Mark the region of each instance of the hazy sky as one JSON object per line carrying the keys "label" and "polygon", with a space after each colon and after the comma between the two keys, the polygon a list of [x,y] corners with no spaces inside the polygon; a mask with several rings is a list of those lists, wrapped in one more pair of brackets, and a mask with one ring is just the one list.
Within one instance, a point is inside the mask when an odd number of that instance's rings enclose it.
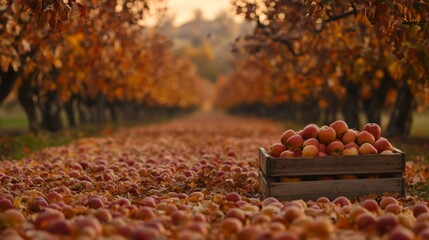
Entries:
{"label": "hazy sky", "polygon": [[196,9],[201,9],[205,17],[209,19],[213,18],[218,12],[222,10],[226,10],[231,11],[230,0],[169,0],[169,9],[170,7],[169,13],[176,15],[176,24],[180,25],[180,24],[185,22],[193,18],[195,8]]}

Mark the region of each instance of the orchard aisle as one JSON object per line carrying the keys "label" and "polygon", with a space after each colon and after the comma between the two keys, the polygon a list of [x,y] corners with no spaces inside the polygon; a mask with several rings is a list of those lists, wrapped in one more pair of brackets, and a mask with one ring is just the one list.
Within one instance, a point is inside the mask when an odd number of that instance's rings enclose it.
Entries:
{"label": "orchard aisle", "polygon": [[[281,125],[267,120],[232,117],[224,115],[200,113],[169,122],[120,131],[110,137],[82,139],[67,146],[47,148],[23,160],[0,162],[0,239],[8,239],[13,237],[29,239],[231,239],[364,239],[364,235],[374,238],[395,234],[411,234],[416,222],[410,201],[402,203],[392,198],[387,201],[394,204],[392,211],[400,215],[394,215],[380,209],[374,200],[351,206],[347,199],[337,201],[345,207],[333,204],[296,201],[281,203],[272,198],[261,200],[257,178],[258,172],[258,150],[260,146],[267,147],[278,139],[284,129]],[[415,215],[428,211],[425,204],[413,209]],[[421,225],[418,231],[429,232],[429,226]],[[390,232],[395,224],[403,227]]]}

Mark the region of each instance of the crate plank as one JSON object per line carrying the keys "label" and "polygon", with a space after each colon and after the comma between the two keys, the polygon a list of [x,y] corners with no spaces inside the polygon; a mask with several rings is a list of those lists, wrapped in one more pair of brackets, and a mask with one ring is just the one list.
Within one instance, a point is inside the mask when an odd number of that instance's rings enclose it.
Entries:
{"label": "crate plank", "polygon": [[260,171],[259,176],[259,182],[261,191],[264,198],[266,198],[270,196],[270,187],[263,175],[262,175]]}
{"label": "crate plank", "polygon": [[397,193],[404,197],[405,192],[404,190],[405,182],[404,178],[380,178],[378,179],[356,179],[340,180],[318,181],[309,181],[284,183],[280,182],[274,182],[268,183],[269,192],[269,196],[275,197],[281,200],[292,200],[296,199],[315,200],[320,197],[323,196],[333,199],[339,196],[345,196],[350,198],[354,198],[365,195],[372,194],[380,195],[386,192]]}
{"label": "crate plank", "polygon": [[346,156],[334,156],[307,158],[277,158],[269,156],[262,147],[260,150],[260,169],[264,176],[268,176],[272,177],[279,176],[298,176],[321,175],[361,174],[380,173],[402,173],[405,168],[405,155],[401,152],[396,151],[394,155],[368,155]]}

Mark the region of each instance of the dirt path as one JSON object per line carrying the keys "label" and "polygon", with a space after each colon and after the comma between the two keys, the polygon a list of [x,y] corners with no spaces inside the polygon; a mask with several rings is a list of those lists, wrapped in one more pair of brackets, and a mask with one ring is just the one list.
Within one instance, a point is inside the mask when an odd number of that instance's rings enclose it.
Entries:
{"label": "dirt path", "polygon": [[[283,130],[281,125],[265,120],[232,117],[219,114],[195,114],[171,122],[120,131],[111,137],[82,139],[67,146],[48,148],[33,154],[29,158],[14,162],[0,162],[0,230],[0,239],[17,236],[33,239],[253,239],[364,239],[365,234],[371,238],[387,237],[388,231],[376,229],[375,221],[385,214],[376,204],[376,212],[371,213],[358,203],[351,207],[332,204],[317,204],[300,200],[282,204],[274,199],[262,200],[259,192],[257,159],[259,147],[267,147],[277,139]],[[405,233],[410,233],[417,220],[407,208],[399,203],[401,217],[393,216],[395,224],[402,220]],[[360,226],[355,223],[356,216],[351,213],[356,210],[370,214]],[[367,232],[354,229],[368,227]],[[340,205],[348,205],[347,201],[342,201]]]}

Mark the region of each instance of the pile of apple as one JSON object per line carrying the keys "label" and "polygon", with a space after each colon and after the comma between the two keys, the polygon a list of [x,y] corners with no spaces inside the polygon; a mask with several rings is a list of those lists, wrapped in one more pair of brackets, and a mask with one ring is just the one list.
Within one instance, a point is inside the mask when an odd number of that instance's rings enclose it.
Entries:
{"label": "pile of apple", "polygon": [[385,138],[381,136],[381,127],[375,123],[367,123],[360,132],[353,129],[349,129],[348,125],[342,120],[338,120],[327,126],[319,127],[315,124],[309,124],[301,130],[297,132],[291,129],[285,131],[281,136],[281,143],[275,143],[270,146],[269,154],[273,157],[280,157],[284,158],[297,157],[316,157],[344,155],[375,154],[390,155],[394,154],[392,144]]}

